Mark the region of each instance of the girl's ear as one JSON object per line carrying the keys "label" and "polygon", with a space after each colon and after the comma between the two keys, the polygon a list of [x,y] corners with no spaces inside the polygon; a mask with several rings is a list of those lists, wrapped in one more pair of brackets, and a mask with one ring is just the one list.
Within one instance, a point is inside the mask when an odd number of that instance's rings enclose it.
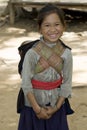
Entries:
{"label": "girl's ear", "polygon": [[39,29],[39,33],[42,34],[42,32],[40,28]]}
{"label": "girl's ear", "polygon": [[38,25],[38,30],[41,35],[42,33],[40,27]]}

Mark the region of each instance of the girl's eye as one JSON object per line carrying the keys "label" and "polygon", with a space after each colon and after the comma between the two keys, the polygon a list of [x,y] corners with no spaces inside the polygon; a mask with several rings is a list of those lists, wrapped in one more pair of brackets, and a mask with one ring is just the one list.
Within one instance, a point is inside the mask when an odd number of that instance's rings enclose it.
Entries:
{"label": "girl's eye", "polygon": [[54,25],[58,26],[61,24],[57,23]]}
{"label": "girl's eye", "polygon": [[47,24],[43,26],[48,27],[49,27],[49,24]]}

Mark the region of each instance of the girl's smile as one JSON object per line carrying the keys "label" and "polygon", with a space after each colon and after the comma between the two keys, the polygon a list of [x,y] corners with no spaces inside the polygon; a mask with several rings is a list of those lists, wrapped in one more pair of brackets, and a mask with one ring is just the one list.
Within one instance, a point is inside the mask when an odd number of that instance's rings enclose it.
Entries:
{"label": "girl's smile", "polygon": [[57,14],[56,13],[52,13],[52,14],[47,15],[44,20],[41,26],[40,31],[43,36],[44,40],[49,42],[52,43],[58,41],[58,40],[61,36],[63,34],[64,28],[64,27],[61,22]]}

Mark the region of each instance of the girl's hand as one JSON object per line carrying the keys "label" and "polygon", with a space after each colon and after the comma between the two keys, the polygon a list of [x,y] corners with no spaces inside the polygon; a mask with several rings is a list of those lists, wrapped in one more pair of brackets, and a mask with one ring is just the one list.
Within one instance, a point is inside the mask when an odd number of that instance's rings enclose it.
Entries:
{"label": "girl's hand", "polygon": [[56,106],[55,107],[49,106],[45,108],[47,109],[47,114],[51,116],[58,110]]}
{"label": "girl's hand", "polygon": [[36,112],[36,116],[40,119],[48,119],[52,116],[48,114],[48,109],[44,108],[41,108],[40,113],[37,114]]}

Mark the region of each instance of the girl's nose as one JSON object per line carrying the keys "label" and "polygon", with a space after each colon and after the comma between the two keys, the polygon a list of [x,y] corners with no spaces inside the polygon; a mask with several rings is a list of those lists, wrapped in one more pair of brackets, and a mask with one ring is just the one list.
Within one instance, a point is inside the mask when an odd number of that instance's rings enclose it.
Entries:
{"label": "girl's nose", "polygon": [[50,29],[50,31],[54,32],[56,30],[55,27],[56,26],[51,26]]}

